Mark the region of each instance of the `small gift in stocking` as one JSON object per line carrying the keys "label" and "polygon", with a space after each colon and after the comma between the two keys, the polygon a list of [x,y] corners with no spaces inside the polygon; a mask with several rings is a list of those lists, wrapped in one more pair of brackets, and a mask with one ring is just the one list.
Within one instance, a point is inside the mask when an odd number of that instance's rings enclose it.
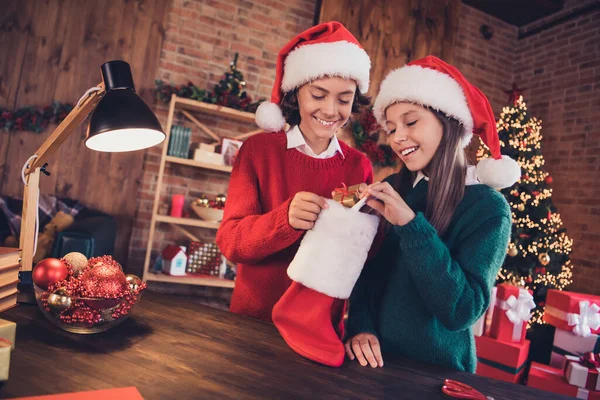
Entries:
{"label": "small gift in stocking", "polygon": [[343,317],[345,309],[345,300],[348,299],[366,261],[368,252],[377,232],[379,217],[359,212],[365,201],[361,201],[351,208],[347,208],[332,200],[327,200],[329,207],[321,212],[313,228],[306,233],[294,258],[288,269],[288,276],[293,280],[292,284],[273,309],[272,316],[273,322],[288,345],[301,356],[329,366],[340,366],[344,361],[343,330]]}

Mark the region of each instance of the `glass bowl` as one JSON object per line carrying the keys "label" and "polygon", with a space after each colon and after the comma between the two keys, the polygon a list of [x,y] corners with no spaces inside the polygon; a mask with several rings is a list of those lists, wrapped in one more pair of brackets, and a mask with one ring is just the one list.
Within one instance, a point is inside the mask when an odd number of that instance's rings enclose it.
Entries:
{"label": "glass bowl", "polygon": [[69,305],[73,306],[79,302],[83,302],[88,306],[96,310],[100,313],[100,321],[93,323],[65,322],[60,319],[61,309],[51,308],[47,309],[44,305],[44,295],[48,293],[34,284],[34,290],[37,303],[43,314],[53,323],[60,328],[66,331],[79,334],[91,334],[103,332],[118,325],[127,319],[141,298],[142,292],[134,296],[134,302],[126,315],[122,315],[116,318],[112,314],[120,308],[124,298],[113,299],[97,298],[92,298],[59,296],[58,303],[66,309]]}

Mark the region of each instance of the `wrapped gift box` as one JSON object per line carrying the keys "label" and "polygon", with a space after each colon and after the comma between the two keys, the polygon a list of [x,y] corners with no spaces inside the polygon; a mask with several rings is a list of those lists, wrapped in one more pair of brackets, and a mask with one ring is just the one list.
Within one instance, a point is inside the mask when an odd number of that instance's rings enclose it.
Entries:
{"label": "wrapped gift box", "polygon": [[490,330],[491,326],[497,293],[497,288],[493,287],[491,292],[490,303],[487,310],[477,322],[473,325],[472,329],[475,336],[482,336],[488,334]]}
{"label": "wrapped gift box", "polygon": [[550,366],[534,362],[532,362],[527,381],[527,385],[534,388],[568,396],[579,398],[577,399],[600,400],[600,392],[585,389],[569,384],[563,376],[563,370],[559,368],[554,368]]}
{"label": "wrapped gift box", "polygon": [[562,368],[564,361],[564,356],[568,355],[573,356],[580,356],[588,352],[600,353],[600,336],[595,334],[583,337],[571,333],[573,332],[556,329],[553,341],[552,354],[551,353],[550,366],[557,368]]}
{"label": "wrapped gift box", "polygon": [[531,316],[530,312],[535,306],[531,292],[526,289],[507,284],[497,285],[497,293],[489,336],[500,341],[509,341],[521,343],[525,340],[527,323]]}
{"label": "wrapped gift box", "polygon": [[549,290],[547,294],[544,316],[543,317],[544,321],[562,330],[571,331],[579,336],[586,336],[600,333],[600,296],[595,296],[571,292],[554,290]]}
{"label": "wrapped gift box", "polygon": [[12,347],[13,343],[5,339],[0,339],[0,381],[4,381],[8,380],[9,376],[10,359]]}
{"label": "wrapped gift box", "polygon": [[488,377],[515,383],[520,383],[523,379],[530,347],[530,343],[527,339],[521,343],[509,342],[504,342],[485,336],[475,337],[477,356],[477,365],[476,374]]}
{"label": "wrapped gift box", "polygon": [[200,242],[192,241],[190,244],[188,254],[188,262],[186,270],[187,273],[195,274],[208,275],[218,277],[223,277],[224,273],[224,259],[216,243],[212,242]]}
{"label": "wrapped gift box", "polygon": [[16,323],[2,319],[0,319],[0,339],[4,339],[9,341],[12,345],[11,349],[15,349],[16,327]]}
{"label": "wrapped gift box", "polygon": [[600,371],[600,364],[597,360],[597,355],[593,353],[586,353],[585,355],[580,357],[570,356],[565,356],[564,361],[563,373],[566,379],[570,384],[578,387],[595,391],[600,391],[600,381],[599,377]]}

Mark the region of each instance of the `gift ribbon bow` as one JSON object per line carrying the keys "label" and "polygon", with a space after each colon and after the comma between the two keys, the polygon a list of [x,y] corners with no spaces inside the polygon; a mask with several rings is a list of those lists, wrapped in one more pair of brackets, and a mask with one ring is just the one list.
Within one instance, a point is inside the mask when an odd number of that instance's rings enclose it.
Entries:
{"label": "gift ribbon bow", "polygon": [[592,369],[600,368],[599,354],[596,354],[592,352],[588,352],[580,356],[580,364],[587,367],[587,368]]}
{"label": "gift ribbon bow", "polygon": [[523,323],[527,322],[531,317],[530,310],[536,307],[533,297],[526,289],[520,288],[518,298],[512,295],[506,300],[506,315],[510,322],[514,325],[513,332],[513,341],[518,341],[521,339]]}
{"label": "gift ribbon bow", "polygon": [[341,194],[341,197],[340,202],[341,204],[346,196],[351,196],[354,192],[349,190],[346,184],[342,182],[342,187],[340,188],[335,188],[334,191],[335,194]]}
{"label": "gift ribbon bow", "polygon": [[567,322],[569,326],[574,326],[573,333],[579,336],[584,337],[591,335],[593,330],[598,330],[600,327],[600,307],[595,304],[590,304],[590,302],[586,300],[579,301],[579,314],[575,313],[567,313]]}

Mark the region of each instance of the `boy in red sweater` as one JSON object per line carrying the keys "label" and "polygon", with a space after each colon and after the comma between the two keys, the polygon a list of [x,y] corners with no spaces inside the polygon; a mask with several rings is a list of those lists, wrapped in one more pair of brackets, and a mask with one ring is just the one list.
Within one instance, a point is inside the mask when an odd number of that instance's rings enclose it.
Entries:
{"label": "boy in red sweater", "polygon": [[[361,106],[368,104],[369,100],[364,94],[368,90],[370,66],[370,59],[355,37],[338,22],[329,22],[311,28],[295,37],[278,54],[276,78],[270,102],[262,103],[256,114],[257,124],[267,132],[255,135],[245,142],[236,158],[231,177],[224,217],[217,235],[217,243],[222,252],[229,260],[238,263],[237,278],[231,301],[230,311],[271,322],[273,308],[292,283],[286,271],[298,248],[300,240],[305,231],[312,228],[321,210],[327,207],[326,199],[343,182],[349,184],[372,183],[373,177],[371,163],[363,154],[338,141],[335,134]],[[334,299],[330,319],[340,335],[346,300]],[[287,121],[291,128],[286,132],[282,129]]]}

